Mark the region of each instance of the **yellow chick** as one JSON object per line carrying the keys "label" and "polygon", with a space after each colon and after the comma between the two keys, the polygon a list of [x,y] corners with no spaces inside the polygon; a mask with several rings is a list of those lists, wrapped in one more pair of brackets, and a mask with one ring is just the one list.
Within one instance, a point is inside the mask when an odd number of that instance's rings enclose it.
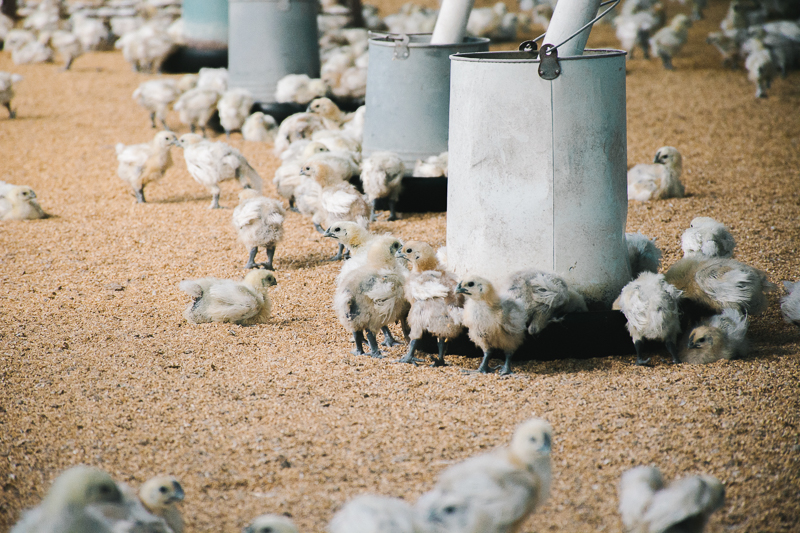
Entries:
{"label": "yellow chick", "polygon": [[684,187],[680,180],[682,172],[682,157],[676,148],[667,146],[658,149],[653,164],[637,164],[627,172],[628,198],[639,201],[646,201],[678,197],[683,197],[685,193]]}
{"label": "yellow chick", "polygon": [[137,202],[144,203],[145,199],[143,189],[146,184],[160,180],[173,163],[170,149],[177,141],[176,135],[170,131],[162,131],[157,133],[151,142],[127,146],[121,143],[116,144],[116,151],[119,164],[117,171],[120,178],[128,184],[134,192]]}
{"label": "yellow chick", "polygon": [[28,186],[16,186],[0,182],[0,220],[26,220],[46,218],[48,216],[43,210],[38,202],[36,193]]}
{"label": "yellow chick", "polygon": [[140,488],[138,494],[140,501],[149,512],[163,519],[174,533],[184,533],[184,523],[181,515],[175,504],[184,500],[184,492],[179,482],[172,476],[157,476],[144,483]]}
{"label": "yellow chick", "polygon": [[747,350],[746,334],[748,329],[747,318],[734,309],[729,308],[723,310],[721,314],[708,318],[691,330],[683,341],[679,357],[682,362],[693,364],[706,364],[722,359],[728,360],[745,355]]}
{"label": "yellow chick", "polygon": [[180,288],[192,298],[184,313],[185,318],[191,323],[224,322],[245,325],[264,323],[270,318],[272,305],[267,288],[278,284],[272,272],[261,269],[250,271],[241,282],[211,278],[181,281]]}

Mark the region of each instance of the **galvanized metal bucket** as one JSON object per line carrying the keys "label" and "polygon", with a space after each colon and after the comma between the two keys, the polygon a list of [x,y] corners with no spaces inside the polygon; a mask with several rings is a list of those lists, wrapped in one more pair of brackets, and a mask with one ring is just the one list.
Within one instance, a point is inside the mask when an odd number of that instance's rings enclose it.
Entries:
{"label": "galvanized metal bucket", "polygon": [[397,153],[410,171],[417,160],[440,154],[448,149],[448,121],[450,101],[450,55],[457,53],[488,51],[489,38],[467,38],[460,44],[430,45],[431,34],[373,34],[369,41],[369,68],[367,76],[366,109],[362,151],[366,157],[376,151],[391,151]]}
{"label": "galvanized metal bucket", "polygon": [[229,0],[229,12],[230,22],[228,55],[229,69],[229,86],[248,89],[259,103],[274,103],[277,81],[289,74],[306,74],[313,78],[318,78],[320,74],[320,61],[317,22],[318,1],[314,0]]}
{"label": "galvanized metal bucket", "polygon": [[228,39],[228,0],[184,0],[182,8],[182,16],[184,23],[184,33],[187,47],[195,49],[204,50],[223,50],[227,47]]}
{"label": "galvanized metal bucket", "polygon": [[631,276],[624,234],[627,214],[625,52],[615,50],[586,50],[583,56],[547,59],[541,64],[536,51],[459,54],[452,56],[449,134],[449,169],[447,235],[448,265],[460,274],[472,273],[498,282],[514,271],[533,268],[555,271],[597,307],[609,307]]}

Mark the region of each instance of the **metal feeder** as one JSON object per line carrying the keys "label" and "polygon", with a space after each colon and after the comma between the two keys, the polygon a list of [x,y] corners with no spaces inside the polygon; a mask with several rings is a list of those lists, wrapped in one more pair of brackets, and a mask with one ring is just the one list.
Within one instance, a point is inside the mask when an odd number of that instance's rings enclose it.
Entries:
{"label": "metal feeder", "polygon": [[228,44],[228,0],[184,0],[182,7],[182,16],[184,23],[184,30],[186,45],[180,47],[167,59],[162,67],[163,72],[196,72],[203,67],[219,68],[227,66]]}

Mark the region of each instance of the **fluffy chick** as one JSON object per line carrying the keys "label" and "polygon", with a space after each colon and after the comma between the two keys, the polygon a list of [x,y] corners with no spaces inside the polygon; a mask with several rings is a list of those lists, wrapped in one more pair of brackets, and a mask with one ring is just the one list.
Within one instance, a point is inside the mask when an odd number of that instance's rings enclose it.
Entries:
{"label": "fluffy chick", "polygon": [[327,91],[325,83],[320,79],[313,79],[305,74],[289,74],[277,81],[275,97],[277,102],[291,102],[301,104],[307,104],[318,97],[324,96]]}
{"label": "fluffy chick", "polygon": [[415,177],[448,177],[448,152],[444,152],[440,154],[428,157],[424,160],[417,160],[414,167],[412,174]]}
{"label": "fluffy chick", "polygon": [[760,39],[752,38],[743,44],[742,49],[746,56],[744,65],[748,73],[748,79],[756,85],[755,98],[767,98],[767,92],[777,72],[776,66],[770,51]]}
{"label": "fluffy chick", "polygon": [[177,140],[176,135],[170,131],[161,131],[155,135],[152,142],[126,146],[119,142],[116,146],[116,151],[119,164],[117,171],[119,177],[131,187],[138,202],[145,203],[145,197],[143,191],[145,185],[161,179],[167,170],[172,166],[173,162],[170,150]]}
{"label": "fluffy chick", "polygon": [[413,508],[405,501],[395,498],[373,495],[361,495],[351,500],[335,514],[328,526],[328,533],[426,533],[424,529],[420,526]]}
{"label": "fluffy chick", "polygon": [[746,338],[748,326],[746,317],[734,309],[724,309],[721,314],[710,317],[691,330],[683,340],[679,357],[682,362],[693,364],[706,364],[722,359],[730,360],[745,355],[748,349]]}
{"label": "fluffy chick", "polygon": [[344,123],[350,118],[346,113],[342,112],[338,105],[328,98],[326,97],[320,97],[312,100],[307,109],[308,112],[317,114],[336,123],[341,126]]}
{"label": "fluffy chick", "polygon": [[298,140],[306,139],[310,139],[315,132],[321,130],[339,130],[338,124],[317,114],[305,112],[292,115],[283,121],[279,127],[275,140],[274,151],[278,156],[291,145],[290,144]]}
{"label": "fluffy chick", "polygon": [[180,512],[175,504],[184,500],[184,490],[174,476],[157,476],[145,482],[140,488],[138,494],[140,501],[150,513],[163,519],[174,533],[184,533],[184,522]]}
{"label": "fluffy chick", "polygon": [[669,25],[657,31],[649,41],[651,52],[654,56],[661,58],[664,69],[673,70],[672,57],[676,55],[686,42],[688,37],[688,28],[691,27],[692,23],[689,17],[683,14],[678,14],[671,20]]}
{"label": "fluffy chick", "polygon": [[22,75],[1,71],[0,72],[0,105],[3,105],[8,111],[10,120],[16,117],[16,113],[11,109],[11,100],[13,99],[14,95],[13,85],[23,80]]}
{"label": "fluffy chick", "polygon": [[241,325],[250,325],[264,323],[269,319],[272,306],[267,287],[276,285],[277,281],[272,273],[265,270],[260,269],[249,272],[241,282],[211,278],[181,281],[180,289],[192,298],[184,313],[185,318],[192,323],[223,322]]}
{"label": "fluffy chick", "polygon": [[682,169],[682,157],[676,148],[666,146],[659,149],[656,153],[653,164],[637,164],[627,172],[628,198],[640,201],[646,201],[676,197],[683,197],[685,193],[684,187],[680,180]]}
{"label": "fluffy chick", "polygon": [[26,220],[46,218],[48,216],[39,205],[36,194],[32,188],[28,186],[17,186],[0,182],[0,220]]}
{"label": "fluffy chick", "polygon": [[557,313],[569,300],[570,296],[569,289],[565,281],[554,273],[536,270],[527,270],[514,273],[510,277],[506,294],[519,302],[525,311],[527,330],[530,335],[536,335],[557,317]]}
{"label": "fluffy chick", "polygon": [[505,355],[505,362],[500,374],[511,374],[510,361],[516,351],[523,342],[526,329],[526,313],[519,301],[512,297],[498,294],[489,280],[476,276],[467,277],[460,281],[455,291],[466,296],[462,323],[468,328],[469,337],[484,353],[483,359],[477,371],[483,373],[489,373],[493,371],[488,365],[492,350],[501,349]]}
{"label": "fluffy chick", "polygon": [[[239,204],[233,211],[232,221],[238,232],[239,239],[249,252],[249,258],[245,268],[249,269],[258,267],[273,271],[273,261],[277,243],[281,241],[284,233],[283,224],[285,217],[285,212],[282,204],[277,200],[261,196],[259,192],[249,189],[239,192]],[[255,264],[255,258],[259,247],[266,248],[268,259],[267,263]]]}
{"label": "fluffy chick", "polygon": [[715,477],[704,475],[693,476],[674,481],[666,488],[658,468],[642,466],[627,471],[621,477],[618,489],[619,499],[619,508],[625,531],[635,533],[665,533],[670,532],[701,533],[707,523],[709,516],[723,505],[725,492],[724,487]]}
{"label": "fluffy chick", "polygon": [[149,111],[151,120],[152,127],[156,129],[156,117],[160,121],[166,131],[170,129],[166,123],[166,118],[170,104],[174,102],[181,94],[174,79],[157,79],[144,82],[134,91],[133,98],[137,103]]}
{"label": "fluffy chick", "polygon": [[616,36],[620,41],[622,48],[628,52],[628,58],[633,59],[636,46],[641,47],[645,60],[650,58],[648,43],[651,35],[664,25],[664,14],[663,7],[660,3],[656,3],[652,7],[634,13],[626,14],[620,14],[613,21],[616,31]]}
{"label": "fluffy chick", "polygon": [[257,517],[247,526],[243,529],[243,533],[298,533],[298,530],[292,521],[285,516],[272,514],[265,514]]}
{"label": "fluffy chick", "polygon": [[274,118],[270,115],[266,115],[259,111],[250,115],[245,121],[241,129],[244,140],[255,142],[270,142],[274,141],[278,126]]}
{"label": "fluffy chick", "polygon": [[659,269],[662,255],[662,251],[656,246],[654,241],[642,234],[638,232],[636,233],[625,233],[632,278],[636,278],[641,272],[650,272],[657,273]]}
{"label": "fluffy chick", "polygon": [[236,130],[241,130],[246,120],[249,116],[254,103],[254,98],[249,90],[238,88],[236,89],[230,89],[224,93],[217,103],[217,108],[219,112],[220,122],[226,134],[226,138],[230,138],[230,132]]}
{"label": "fluffy chick", "polygon": [[385,151],[378,151],[363,160],[361,178],[364,190],[373,207],[373,212],[376,208],[377,199],[387,198],[389,204],[390,214],[388,220],[392,221],[397,219],[395,211],[396,203],[400,195],[405,168],[404,164],[397,154]]}
{"label": "fluffy chick", "polygon": [[210,119],[216,110],[216,106],[221,94],[214,90],[197,87],[187,91],[179,97],[173,108],[179,112],[181,122],[189,126],[193,134],[199,126],[205,138],[206,135],[206,128]]}
{"label": "fluffy chick", "polygon": [[244,188],[251,188],[260,192],[262,188],[262,182],[259,175],[238,150],[222,142],[211,142],[204,139],[200,135],[190,133],[182,135],[176,143],[184,149],[184,158],[186,162],[188,171],[197,182],[205,186],[211,191],[213,196],[210,208],[220,208],[219,202],[220,192],[219,183],[231,179],[237,179]]}
{"label": "fluffy chick", "polygon": [[485,454],[470,458],[445,470],[440,476],[433,490],[421,496],[415,507],[426,525],[438,530],[451,532],[460,531],[513,533],[519,530],[527,517],[548,498],[551,481],[551,465],[552,427],[543,419],[531,419],[520,424],[513,436],[510,445]]}
{"label": "fluffy chick", "polygon": [[405,280],[403,274],[398,270],[395,255],[402,245],[396,238],[389,236],[381,236],[374,239],[369,246],[366,264],[352,271],[338,282],[334,298],[334,308],[342,325],[353,333],[356,347],[355,355],[363,355],[364,331],[367,339],[372,357],[382,358],[375,336],[377,331],[404,318],[408,310],[404,289]]}
{"label": "fluffy chick", "polygon": [[688,229],[684,231],[681,237],[681,243],[684,257],[716,257],[729,258],[733,256],[735,245],[735,240],[726,226],[709,217],[697,217],[692,220]]}
{"label": "fluffy chick", "polygon": [[800,326],[800,282],[783,281],[783,284],[788,294],[781,298],[781,311],[785,321],[788,323]]}
{"label": "fluffy chick", "polygon": [[408,353],[398,361],[406,363],[415,363],[419,360],[414,357],[417,343],[425,331],[436,337],[438,346],[438,359],[434,358],[434,366],[445,366],[446,342],[458,336],[463,330],[463,317],[464,295],[456,293],[458,278],[439,264],[434,250],[428,243],[417,241],[408,241],[396,255],[409,261],[412,267],[406,286],[406,297],[411,304],[408,316],[408,323],[410,327],[410,339]]}
{"label": "fluffy chick", "polygon": [[64,62],[63,70],[69,70],[74,60],[78,57],[83,54],[83,47],[77,35],[71,32],[62,30],[58,30],[52,33],[50,41],[51,46],[57,50]]}
{"label": "fluffy chick", "polygon": [[644,272],[624,287],[612,307],[622,311],[627,320],[627,328],[634,342],[637,356],[636,365],[642,365],[648,363],[650,359],[644,360],[641,355],[642,338],[665,342],[674,363],[678,363],[677,338],[680,332],[680,316],[678,302],[683,292],[666,281],[663,274]]}

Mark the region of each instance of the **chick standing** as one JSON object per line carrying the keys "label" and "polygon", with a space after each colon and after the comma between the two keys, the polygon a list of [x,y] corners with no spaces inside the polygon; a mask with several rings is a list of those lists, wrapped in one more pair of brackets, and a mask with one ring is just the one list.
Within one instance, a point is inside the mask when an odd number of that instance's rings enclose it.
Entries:
{"label": "chick standing", "polygon": [[685,193],[684,187],[680,180],[682,169],[682,156],[675,147],[664,146],[658,150],[654,159],[654,164],[637,164],[627,172],[628,198],[640,201],[646,201],[676,197],[683,197]]}
{"label": "chick standing", "polygon": [[336,513],[328,526],[328,533],[426,533],[424,529],[420,526],[413,508],[407,503],[401,499],[372,495],[361,495],[351,500],[340,510]]}
{"label": "chick standing", "polygon": [[64,62],[63,70],[69,70],[74,60],[78,57],[83,54],[83,47],[77,35],[68,31],[59,30],[52,33],[50,41],[51,46],[57,50]]}
{"label": "chick standing", "polygon": [[120,142],[116,146],[116,151],[119,164],[117,171],[120,178],[132,188],[138,202],[144,203],[145,199],[143,191],[145,185],[161,179],[173,163],[170,151],[172,145],[178,141],[175,134],[169,131],[161,131],[154,136],[153,140],[149,143],[126,146]]}
{"label": "chick standing", "polygon": [[680,317],[678,305],[682,292],[666,281],[663,274],[644,272],[623,288],[620,295],[613,304],[613,308],[621,310],[627,319],[627,328],[633,340],[637,356],[636,365],[642,365],[648,363],[650,359],[644,360],[641,355],[642,338],[665,342],[674,363],[678,363],[677,340],[680,330]]}
{"label": "chick standing", "polygon": [[184,312],[185,317],[190,323],[224,322],[245,325],[264,323],[269,319],[272,306],[267,287],[276,285],[277,281],[271,272],[259,269],[249,272],[242,282],[212,278],[182,281],[179,288],[193,298]]}
{"label": "chick standing", "polygon": [[456,292],[466,296],[462,323],[468,328],[469,337],[484,353],[483,359],[477,371],[483,373],[489,373],[493,371],[488,365],[492,350],[498,349],[505,353],[505,362],[500,374],[511,374],[510,361],[516,351],[523,342],[526,329],[526,313],[519,301],[512,297],[498,295],[493,286],[488,280],[475,276],[465,278],[457,285]]}
{"label": "chick standing", "polygon": [[276,135],[278,126],[274,118],[270,115],[266,115],[258,110],[249,116],[245,121],[241,129],[244,140],[255,142],[272,142]]}
{"label": "chick standing", "polygon": [[[279,201],[262,196],[256,191],[247,189],[239,193],[240,204],[234,209],[232,219],[233,225],[237,228],[239,239],[250,253],[245,269],[261,267],[273,271],[273,261],[277,243],[281,241],[284,233],[283,224],[286,215],[283,206]],[[268,259],[267,263],[256,264],[255,259],[259,246],[266,249]]]}
{"label": "chick standing", "polygon": [[257,517],[247,526],[243,529],[243,533],[299,533],[293,522],[285,516],[272,514],[265,514]]}
{"label": "chick standing", "polygon": [[254,104],[254,100],[251,92],[245,89],[228,89],[222,96],[217,103],[221,125],[225,131],[227,139],[231,137],[229,132],[242,129],[245,122],[249,115]]}
{"label": "chick standing", "polygon": [[686,42],[688,37],[688,29],[693,24],[687,15],[681,14],[677,14],[671,21],[669,25],[657,31],[649,41],[652,54],[661,58],[664,68],[669,70],[673,70],[672,57],[676,55]]}
{"label": "chick standing", "polygon": [[400,195],[405,167],[400,157],[391,152],[382,151],[373,153],[363,161],[362,166],[361,178],[364,190],[375,211],[377,200],[383,198],[388,200],[390,212],[388,220],[392,221],[397,219],[395,208]]}
{"label": "chick standing", "polygon": [[144,82],[133,92],[133,99],[148,111],[150,115],[152,127],[156,128],[156,119],[158,119],[166,130],[170,129],[166,123],[166,119],[169,107],[181,94],[179,89],[175,80],[171,79],[157,79]]}
{"label": "chick standing", "polygon": [[206,128],[210,119],[216,110],[216,106],[221,94],[215,90],[201,88],[199,86],[182,94],[178,99],[174,106],[175,110],[179,111],[180,121],[189,126],[193,134],[199,126],[205,138],[206,134]]}
{"label": "chick standing", "polygon": [[140,488],[138,494],[140,501],[150,513],[163,519],[174,533],[184,533],[184,521],[175,504],[184,500],[184,491],[177,479],[172,476],[157,476],[144,483]]}
{"label": "chick standing", "polygon": [[783,281],[783,284],[788,294],[781,298],[781,309],[784,320],[788,323],[800,326],[800,282]]}
{"label": "chick standing", "polygon": [[676,480],[665,488],[661,474],[657,468],[642,466],[629,470],[622,475],[619,485],[619,508],[625,531],[633,533],[665,533],[669,532],[702,533],[710,515],[724,504],[725,487],[715,478],[707,475],[698,475]]}
{"label": "chick standing", "polygon": [[23,78],[21,75],[0,71],[0,105],[3,105],[8,111],[10,120],[16,117],[16,113],[11,109],[11,101],[14,96],[13,84],[20,82]]}
{"label": "chick standing", "polygon": [[684,231],[681,237],[681,243],[684,257],[696,256],[729,258],[733,256],[735,245],[735,240],[726,226],[709,217],[697,217],[692,220],[688,229]]}
{"label": "chick standing", "polygon": [[681,350],[679,357],[682,362],[693,364],[706,364],[722,359],[730,360],[745,355],[747,350],[746,334],[748,329],[747,318],[734,309],[724,309],[721,314],[713,316],[701,322],[701,324],[692,329],[682,343]]}
{"label": "chick standing", "polygon": [[0,220],[28,220],[45,218],[48,216],[39,205],[36,194],[32,188],[28,186],[17,186],[0,182]]}
{"label": "chick standing", "polygon": [[549,494],[551,479],[551,464],[552,428],[548,422],[540,419],[531,419],[522,423],[515,431],[510,445],[466,460],[445,470],[440,476],[433,490],[421,496],[415,507],[426,524],[447,531],[464,531],[464,524],[483,523],[481,528],[474,527],[469,530],[476,532],[494,532],[513,533],[519,530],[527,517],[546,500]]}

